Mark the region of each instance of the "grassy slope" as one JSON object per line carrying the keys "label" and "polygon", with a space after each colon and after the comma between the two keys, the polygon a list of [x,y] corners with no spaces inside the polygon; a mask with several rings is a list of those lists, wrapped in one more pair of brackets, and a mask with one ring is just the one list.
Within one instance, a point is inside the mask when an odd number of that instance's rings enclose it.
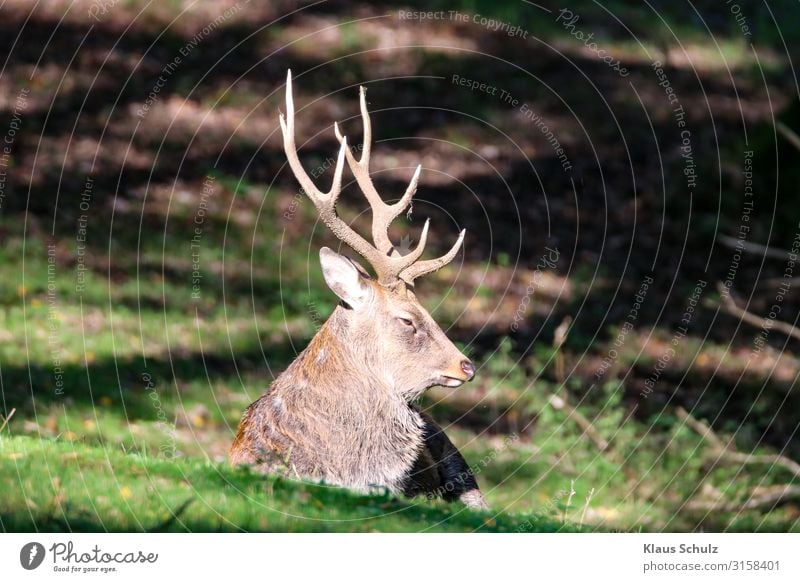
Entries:
{"label": "grassy slope", "polygon": [[[279,300],[259,294],[253,307],[248,291],[225,295],[210,277],[201,306],[189,301],[189,280],[183,274],[109,282],[96,270],[89,274],[80,304],[74,294],[74,274],[65,261],[57,263],[55,310],[48,303],[44,241],[22,236],[20,223],[4,220],[7,237],[0,259],[10,276],[0,279],[0,351],[3,414],[17,409],[4,434],[13,435],[0,452],[0,486],[12,492],[1,499],[3,526],[8,529],[138,529],[156,528],[188,499],[198,497],[181,517],[189,529],[360,530],[477,529],[484,519],[439,506],[410,509],[386,498],[366,500],[338,491],[280,483],[267,498],[258,478],[206,463],[223,462],[242,411],[309,340],[317,318],[324,318],[332,303],[315,264],[304,276],[286,275]],[[627,420],[623,381],[613,378],[586,395],[580,381],[567,383],[574,402],[617,451],[603,456],[575,423],[548,404],[549,395],[564,389],[547,371],[554,352],[546,343],[537,345],[535,353],[519,361],[505,343],[485,359],[477,381],[460,391],[435,393],[424,401],[475,469],[491,504],[513,515],[538,515],[537,528],[565,521],[623,530],[686,530],[785,531],[800,528],[793,506],[727,515],[716,512],[687,513],[685,502],[704,492],[744,502],[751,491],[780,486],[790,478],[778,465],[751,472],[716,462],[706,443],[667,411]],[[121,244],[113,259],[129,273],[136,273],[136,257],[159,254],[162,241],[147,239],[138,248]],[[226,250],[232,279],[249,277],[250,245],[230,240]],[[375,518],[343,523],[288,519],[266,507],[301,508],[305,517]],[[64,377],[64,395],[56,395],[50,338],[54,325]],[[687,341],[673,363],[676,376],[693,368],[693,344]],[[253,275],[255,287],[269,290],[275,276],[274,264]],[[637,345],[630,341],[619,361],[630,358],[649,373],[653,363],[636,354]],[[164,446],[172,446],[184,460],[175,463],[151,458]],[[499,518],[494,528],[515,529],[527,521],[523,518]],[[271,258],[269,238],[256,238],[257,256]],[[424,302],[433,306],[442,287],[433,280]],[[28,509],[17,484],[21,474],[33,504]],[[267,201],[277,207],[293,194],[278,192]],[[284,255],[284,264],[305,266],[305,257]],[[64,500],[59,506],[51,481],[57,475]],[[259,200],[240,196],[236,203],[244,208],[261,204]],[[613,338],[594,347],[598,354],[606,353]],[[701,348],[709,353],[723,348],[707,341]],[[223,245],[208,235],[209,253]],[[299,255],[305,247],[289,243],[284,247]],[[246,501],[250,492],[266,509]],[[133,495],[126,501],[119,497],[126,486]],[[145,373],[151,377],[154,389],[148,391]],[[407,509],[387,518],[394,508]],[[446,324],[449,313],[436,316]],[[757,452],[775,452],[759,445]],[[183,527],[178,519],[168,527]]]}
{"label": "grassy slope", "polygon": [[258,475],[248,471],[196,460],[169,460],[149,458],[81,444],[23,437],[0,438],[0,523],[5,531],[252,531],[306,532],[335,531],[361,532],[382,531],[400,532],[433,531],[462,532],[556,531],[562,526],[557,522],[532,516],[495,515],[470,511],[456,505],[422,502],[411,503],[386,495],[358,495],[342,489]]}
{"label": "grassy slope", "polygon": [[[268,498],[257,479],[208,462],[223,463],[241,412],[308,341],[317,318],[323,318],[332,304],[316,266],[302,276],[285,276],[284,285],[302,282],[280,294],[279,308],[270,308],[268,296],[257,296],[255,310],[247,293],[225,295],[212,283],[205,287],[203,305],[188,300],[188,280],[183,276],[110,282],[93,270],[79,305],[74,294],[74,272],[60,261],[56,272],[57,302],[53,311],[48,301],[44,242],[22,236],[20,223],[2,221],[8,236],[0,257],[10,276],[0,279],[0,356],[4,413],[17,409],[4,434],[13,435],[0,454],[0,485],[12,492],[0,501],[5,529],[117,529],[153,529],[188,499],[198,497],[183,515],[189,529],[359,530],[476,529],[484,519],[438,506],[411,509],[386,518],[386,512],[408,506],[385,498],[369,501],[338,491],[281,483]],[[584,397],[578,406],[604,437],[614,443],[615,455],[602,455],[574,422],[548,405],[548,396],[563,389],[545,369],[554,356],[548,344],[538,344],[534,354],[519,361],[505,343],[486,357],[477,381],[459,391],[436,392],[424,401],[472,465],[491,504],[513,515],[537,515],[536,528],[566,522],[626,530],[796,530],[800,525],[791,505],[766,513],[687,513],[685,503],[705,488],[712,494],[745,501],[750,490],[780,486],[790,477],[778,466],[764,466],[765,472],[714,463],[705,442],[668,413],[627,420],[622,381],[612,379]],[[375,519],[342,523],[290,519],[247,502],[240,488],[268,507],[302,508],[304,517],[337,515]],[[113,259],[129,273],[136,273],[136,257],[158,255],[162,241],[147,239],[136,249],[121,244]],[[232,278],[249,277],[250,245],[231,241],[226,248]],[[64,376],[64,395],[57,396],[49,337],[54,324]],[[274,264],[253,275],[256,288],[270,289]],[[152,458],[165,446],[173,446],[183,460],[175,463]],[[692,345],[688,342],[673,363],[691,369]],[[631,358],[648,371],[652,363],[637,356],[632,341],[619,360]],[[525,517],[500,519],[495,528],[515,529],[527,521]],[[258,257],[271,257],[269,238],[257,238]],[[435,306],[440,285],[430,284],[424,303]],[[17,484],[21,474],[34,506],[27,507]],[[51,478],[59,477],[64,500],[59,507]],[[278,207],[292,192],[278,192],[267,201]],[[305,257],[284,255],[284,263],[305,266]],[[236,203],[244,207],[260,204],[260,200],[241,196]],[[568,384],[576,402],[583,392],[581,383]],[[136,309],[144,288],[149,294],[141,310]],[[208,236],[209,252],[223,246]],[[127,489],[133,494],[127,502],[119,497]],[[284,247],[301,254],[300,243]],[[23,255],[26,259],[24,286],[21,279]],[[154,389],[148,391],[145,373],[151,377]],[[707,341],[704,351],[720,349]],[[611,344],[597,344],[599,354]],[[182,528],[180,519],[168,526]],[[449,314],[436,315],[445,323]]]}

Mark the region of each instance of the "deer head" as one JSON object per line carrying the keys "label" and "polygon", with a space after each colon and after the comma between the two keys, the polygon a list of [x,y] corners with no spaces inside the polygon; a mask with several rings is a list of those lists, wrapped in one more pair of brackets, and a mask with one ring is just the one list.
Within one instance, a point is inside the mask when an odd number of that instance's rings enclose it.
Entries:
{"label": "deer head", "polygon": [[[291,71],[288,71],[286,88],[286,117],[280,116],[285,152],[292,172],[316,208],[321,219],[337,238],[359,254],[374,269],[374,278],[358,263],[325,247],[320,250],[320,260],[326,284],[342,300],[324,329],[332,336],[326,340],[344,348],[348,364],[354,366],[366,366],[407,398],[413,398],[432,385],[456,387],[473,378],[474,366],[452,343],[417,299],[414,292],[414,280],[437,270],[452,261],[461,247],[465,234],[463,229],[456,242],[446,254],[436,259],[420,260],[427,241],[429,221],[425,222],[417,247],[402,256],[390,240],[388,230],[391,222],[407,208],[416,190],[421,169],[418,165],[404,195],[394,204],[385,203],[377,191],[369,174],[371,146],[371,128],[364,87],[360,87],[360,104],[364,138],[361,156],[358,161],[348,147],[347,139],[335,124],[335,134],[340,143],[331,189],[326,193],[317,188],[303,168],[298,156],[294,135],[294,111]],[[341,188],[345,159],[372,210],[372,243],[368,242],[337,215],[336,204]],[[326,358],[324,348],[320,348],[321,358]]]}

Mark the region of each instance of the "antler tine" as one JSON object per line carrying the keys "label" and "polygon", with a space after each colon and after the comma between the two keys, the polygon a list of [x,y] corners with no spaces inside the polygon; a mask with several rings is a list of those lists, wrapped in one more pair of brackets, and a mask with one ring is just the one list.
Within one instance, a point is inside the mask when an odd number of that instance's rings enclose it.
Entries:
{"label": "antler tine", "polygon": [[[363,140],[361,157],[358,161],[348,148],[347,155],[348,164],[359,186],[370,204],[373,216],[372,229],[372,239],[380,253],[386,256],[393,256],[395,249],[388,235],[388,230],[391,222],[407,208],[416,190],[420,172],[422,166],[418,166],[412,179],[404,194],[398,202],[391,204],[385,203],[377,191],[369,174],[369,168],[371,152],[371,122],[366,102],[366,89],[362,86],[360,90],[360,107],[363,130]],[[341,143],[345,138],[341,133],[337,123],[334,127],[336,137]]]}
{"label": "antler tine", "polygon": [[284,142],[284,149],[291,169],[302,188],[312,201],[317,209],[322,220],[340,240],[352,248],[374,266],[377,271],[380,258],[375,248],[337,216],[335,208],[336,201],[341,191],[341,186],[345,157],[348,152],[346,138],[342,139],[335,169],[333,181],[330,191],[325,193],[318,189],[303,168],[298,156],[294,136],[294,126],[295,112],[292,93],[292,84],[291,69],[287,72],[286,91],[286,118],[281,114],[279,118]]}
{"label": "antler tine", "polygon": [[363,146],[360,162],[363,166],[368,169],[371,152],[371,122],[366,102],[366,89],[364,86],[360,86],[359,90],[360,100],[360,110],[362,118],[363,132]]}
{"label": "antler tine", "polygon": [[[362,155],[361,160],[356,160],[352,152],[348,149],[346,153],[347,161],[350,168],[356,178],[360,188],[365,195],[372,207],[376,207],[386,206],[372,183],[368,173],[369,159],[369,149],[366,145],[362,145]],[[337,122],[334,122],[334,129],[335,135],[340,143],[346,138],[341,133]],[[367,157],[364,157],[365,153]]]}
{"label": "antler tine", "polygon": [[408,186],[404,194],[397,203],[390,205],[391,211],[391,217],[390,221],[398,216],[407,208],[416,192],[422,166],[419,164],[416,169]]}
{"label": "antler tine", "polygon": [[399,274],[398,277],[408,284],[412,284],[415,279],[435,271],[450,263],[455,257],[462,245],[467,229],[463,229],[453,247],[444,255],[436,259],[434,259],[412,263]]}

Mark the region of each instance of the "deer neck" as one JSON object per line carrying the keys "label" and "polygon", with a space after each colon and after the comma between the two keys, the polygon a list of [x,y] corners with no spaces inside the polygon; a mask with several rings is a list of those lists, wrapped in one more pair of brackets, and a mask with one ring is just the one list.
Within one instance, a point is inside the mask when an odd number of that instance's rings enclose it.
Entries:
{"label": "deer neck", "polygon": [[413,464],[423,443],[423,420],[385,376],[386,372],[380,369],[380,354],[376,354],[374,343],[355,336],[356,330],[350,329],[348,317],[341,306],[333,314],[277,383],[275,395],[294,404],[286,409],[303,410],[303,415],[316,418],[324,428],[311,431],[303,430],[303,440],[313,439],[313,464],[327,481],[358,488],[374,484],[384,485],[394,490],[398,488]]}
{"label": "deer neck", "polygon": [[334,390],[337,394],[356,393],[362,398],[371,394],[382,399],[389,399],[398,394],[392,378],[388,376],[374,341],[365,337],[354,327],[345,307],[337,306],[333,313],[312,339],[299,359],[310,384],[326,390]]}
{"label": "deer neck", "polygon": [[[304,402],[312,402],[323,409],[329,418],[337,418],[345,422],[350,418],[355,422],[369,422],[371,418],[381,421],[374,425],[377,431],[382,424],[396,428],[417,425],[418,414],[414,411],[388,375],[374,341],[358,336],[357,329],[352,328],[346,308],[339,306],[312,339],[307,347],[287,370],[289,383],[302,392]],[[393,421],[383,423],[387,418]]]}

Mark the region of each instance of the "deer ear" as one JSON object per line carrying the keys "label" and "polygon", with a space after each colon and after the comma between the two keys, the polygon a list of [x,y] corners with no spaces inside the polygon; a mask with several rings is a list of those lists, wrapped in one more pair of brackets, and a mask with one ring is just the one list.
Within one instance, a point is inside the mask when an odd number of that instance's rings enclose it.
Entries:
{"label": "deer ear", "polygon": [[337,253],[326,247],[322,247],[320,251],[320,260],[325,281],[331,290],[342,300],[354,309],[360,309],[369,299],[372,289],[364,278],[368,278],[365,271],[359,266],[348,258]]}

